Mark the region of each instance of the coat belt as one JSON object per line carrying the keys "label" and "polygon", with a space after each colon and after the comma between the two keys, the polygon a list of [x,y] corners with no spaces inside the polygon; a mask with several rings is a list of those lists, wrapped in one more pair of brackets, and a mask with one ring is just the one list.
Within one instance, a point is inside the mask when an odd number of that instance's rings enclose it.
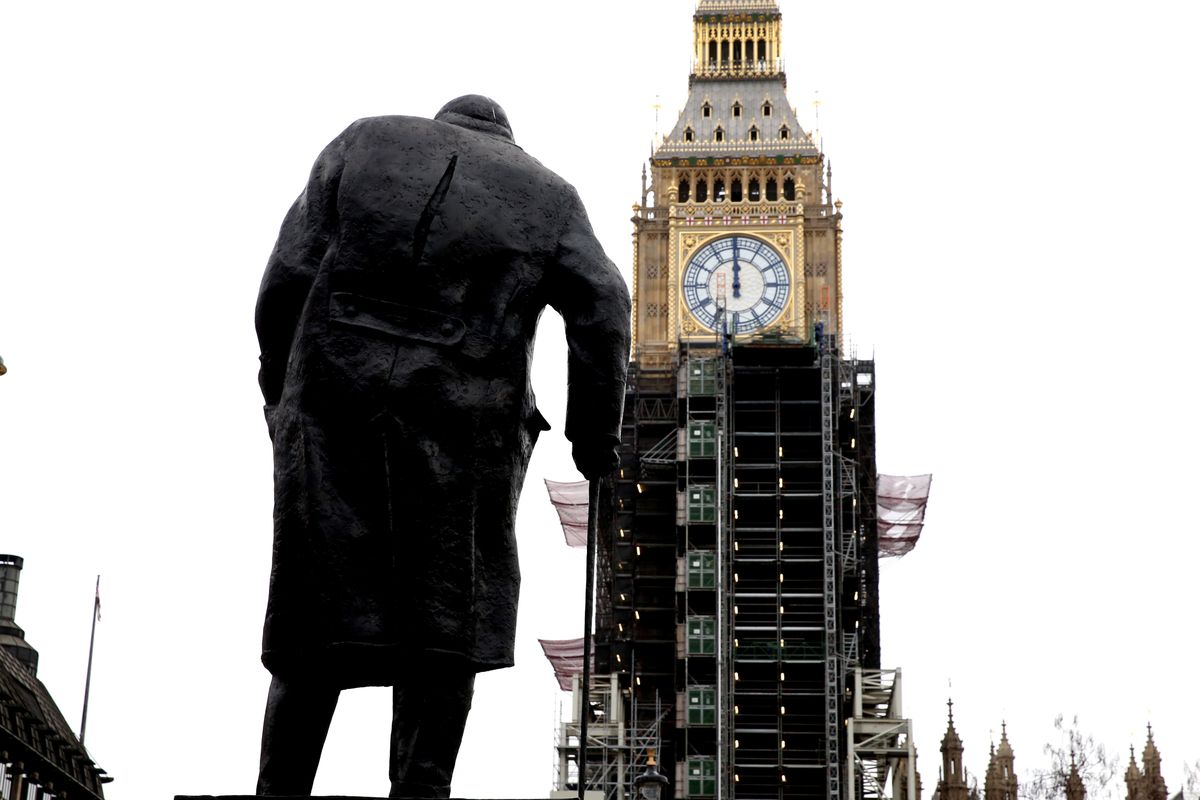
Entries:
{"label": "coat belt", "polygon": [[471,358],[486,358],[494,352],[494,342],[491,337],[468,331],[463,319],[437,311],[400,304],[368,296],[346,292],[333,292],[330,301],[330,317],[333,322],[349,327],[367,330],[391,338],[419,342],[452,348]]}

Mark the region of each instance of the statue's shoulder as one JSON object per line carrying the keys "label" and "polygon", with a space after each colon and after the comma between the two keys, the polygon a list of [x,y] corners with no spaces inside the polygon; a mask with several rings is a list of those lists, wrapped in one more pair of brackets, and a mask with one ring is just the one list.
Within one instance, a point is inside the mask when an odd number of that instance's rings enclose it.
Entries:
{"label": "statue's shoulder", "polygon": [[448,126],[428,118],[400,115],[387,115],[361,118],[352,123],[342,135],[361,141],[382,138],[387,139],[405,135],[416,136],[434,135]]}
{"label": "statue's shoulder", "polygon": [[351,149],[402,148],[413,148],[417,153],[447,149],[461,151],[502,151],[506,156],[519,158],[524,152],[509,140],[503,140],[447,122],[420,117],[399,115],[388,115],[360,119],[351,124],[340,137]]}
{"label": "statue's shoulder", "polygon": [[569,183],[506,137],[444,121],[404,115],[388,115],[360,119],[351,124],[342,135],[348,159],[372,174],[397,153],[403,153],[403,159],[410,165],[427,163],[440,175],[447,158],[452,154],[458,158],[459,169],[468,169],[474,176],[517,185],[538,185],[538,198],[558,204],[576,199],[575,191]]}

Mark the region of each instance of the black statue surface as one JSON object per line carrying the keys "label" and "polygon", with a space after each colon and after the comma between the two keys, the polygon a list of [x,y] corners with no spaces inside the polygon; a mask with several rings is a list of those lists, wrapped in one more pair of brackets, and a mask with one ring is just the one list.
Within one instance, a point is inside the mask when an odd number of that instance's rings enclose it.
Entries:
{"label": "black statue surface", "polygon": [[596,240],[575,190],[515,145],[504,110],[486,97],[468,96],[449,102],[433,120],[398,116],[357,120],[318,157],[306,188],[286,216],[263,279],[256,314],[262,361],[260,376],[275,463],[274,547],[262,659],[273,676],[266,710],[258,795],[308,795],[340,689],[371,685],[393,685],[392,797],[447,797],[477,672],[513,665],[519,579],[514,517],[531,450],[547,423],[536,407],[529,379],[536,324],[547,304],[562,314],[569,346],[566,431],[577,467],[589,478],[614,469],[630,340],[628,288]]}

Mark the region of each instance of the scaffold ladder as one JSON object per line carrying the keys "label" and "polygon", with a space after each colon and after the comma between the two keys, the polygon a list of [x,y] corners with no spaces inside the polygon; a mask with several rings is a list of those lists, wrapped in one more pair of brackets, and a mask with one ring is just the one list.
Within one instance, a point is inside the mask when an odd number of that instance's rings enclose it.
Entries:
{"label": "scaffold ladder", "polygon": [[825,723],[827,786],[827,797],[831,800],[839,800],[841,793],[839,747],[841,695],[840,662],[841,643],[838,638],[837,547],[837,484],[838,478],[834,442],[835,396],[834,392],[835,370],[834,355],[826,345],[820,354],[821,374],[823,522],[824,548],[823,581],[824,599]]}
{"label": "scaffold ladder", "polygon": [[732,434],[729,415],[731,358],[725,336],[724,308],[720,308],[717,327],[717,336],[715,416],[717,493],[717,560],[718,582],[717,605],[717,658],[719,685],[717,709],[717,800],[733,800],[734,733],[733,692],[734,655],[732,609],[733,586],[732,477]]}

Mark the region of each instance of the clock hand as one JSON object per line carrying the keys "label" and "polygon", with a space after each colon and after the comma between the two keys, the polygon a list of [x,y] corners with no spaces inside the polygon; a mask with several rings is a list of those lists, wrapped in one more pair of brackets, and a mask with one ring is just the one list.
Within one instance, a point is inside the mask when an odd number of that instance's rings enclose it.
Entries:
{"label": "clock hand", "polygon": [[740,266],[737,259],[737,238],[733,237],[733,263],[732,265],[733,279],[732,287],[733,291],[733,297],[736,299],[740,298],[740,290],[741,286],[740,279]]}

